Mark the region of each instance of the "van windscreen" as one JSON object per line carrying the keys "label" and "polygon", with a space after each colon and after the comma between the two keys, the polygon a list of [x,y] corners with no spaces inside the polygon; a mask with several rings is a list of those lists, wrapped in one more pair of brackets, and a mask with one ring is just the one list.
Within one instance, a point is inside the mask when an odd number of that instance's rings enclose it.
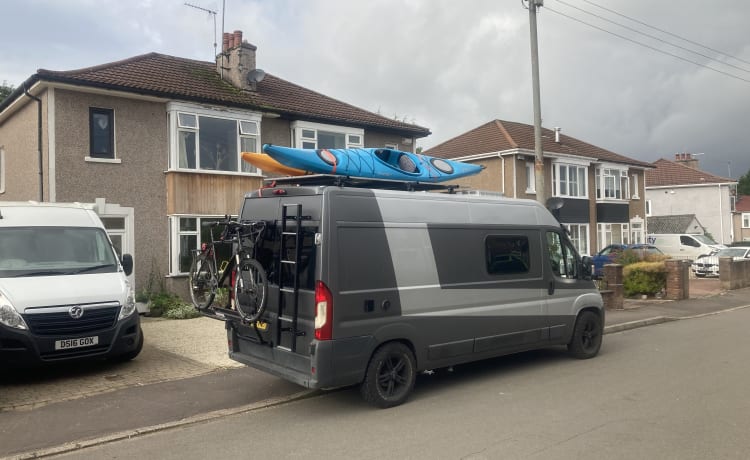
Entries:
{"label": "van windscreen", "polygon": [[112,247],[106,234],[102,229],[96,228],[58,227],[0,227],[0,277],[49,276],[85,273],[100,273],[115,272],[119,269]]}

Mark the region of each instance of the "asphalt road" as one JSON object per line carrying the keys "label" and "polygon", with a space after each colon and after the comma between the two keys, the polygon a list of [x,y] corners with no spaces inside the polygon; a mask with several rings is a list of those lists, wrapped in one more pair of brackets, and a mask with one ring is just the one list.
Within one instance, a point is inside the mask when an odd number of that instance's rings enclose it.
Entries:
{"label": "asphalt road", "polygon": [[634,458],[687,459],[746,458],[750,447],[750,400],[747,396],[747,383],[750,379],[750,338],[745,329],[750,320],[750,308],[701,318],[679,321],[607,335],[599,358],[582,362],[568,358],[562,349],[550,349],[457,367],[454,371],[419,378],[414,396],[405,405],[387,410],[372,409],[364,404],[355,388],[320,396],[81,450],[59,457],[67,459],[155,458],[166,459],[245,458],[338,458],[523,459]]}

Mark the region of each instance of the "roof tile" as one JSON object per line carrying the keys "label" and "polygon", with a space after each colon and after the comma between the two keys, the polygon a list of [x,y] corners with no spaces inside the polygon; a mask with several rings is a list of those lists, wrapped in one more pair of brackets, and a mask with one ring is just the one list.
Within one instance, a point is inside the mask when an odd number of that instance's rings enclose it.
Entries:
{"label": "roof tile", "polygon": [[[517,149],[535,150],[534,126],[522,123],[499,120],[493,120],[487,123],[442,143],[423,152],[428,155],[445,158],[452,158]],[[561,133],[559,143],[555,141],[555,131],[542,127],[542,148],[544,152],[581,156],[598,160],[647,167],[654,167],[651,163],[635,160],[595,146]]]}
{"label": "roof tile", "polygon": [[230,106],[275,111],[292,116],[301,116],[334,123],[345,123],[410,133],[418,137],[428,136],[431,132],[427,128],[394,120],[329,97],[269,74],[257,86],[257,92],[243,91],[222,80],[216,71],[214,63],[194,60],[154,53],[149,53],[123,60],[71,71],[56,71],[40,69],[36,72],[40,79],[107,88],[152,95],[220,104]]}
{"label": "roof tile", "polygon": [[654,163],[656,169],[646,171],[646,187],[690,185],[729,183],[737,182],[735,180],[718,176],[696,169],[687,166],[683,164],[664,159],[659,159]]}

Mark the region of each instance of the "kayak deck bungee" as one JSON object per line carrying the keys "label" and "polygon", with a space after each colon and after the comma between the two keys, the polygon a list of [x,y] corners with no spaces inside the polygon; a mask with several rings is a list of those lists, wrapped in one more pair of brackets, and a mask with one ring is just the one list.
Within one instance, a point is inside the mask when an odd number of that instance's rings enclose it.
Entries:
{"label": "kayak deck bungee", "polygon": [[288,167],[320,174],[330,174],[398,180],[428,182],[439,182],[477,174],[482,170],[483,166],[432,157],[425,155],[385,148],[316,149],[301,149],[265,144],[262,150],[280,163]]}

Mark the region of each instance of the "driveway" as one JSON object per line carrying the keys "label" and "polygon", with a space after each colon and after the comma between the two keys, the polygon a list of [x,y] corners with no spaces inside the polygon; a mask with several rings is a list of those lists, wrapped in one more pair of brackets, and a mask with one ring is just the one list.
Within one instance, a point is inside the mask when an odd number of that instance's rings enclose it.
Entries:
{"label": "driveway", "polygon": [[223,322],[205,318],[186,320],[167,320],[156,318],[141,318],[145,339],[143,350],[137,358],[127,363],[114,363],[103,361],[68,363],[40,368],[2,372],[0,376],[0,412],[11,410],[29,410],[52,403],[77,399],[122,389],[199,376],[223,369],[244,366],[229,359],[227,355],[226,335]]}

